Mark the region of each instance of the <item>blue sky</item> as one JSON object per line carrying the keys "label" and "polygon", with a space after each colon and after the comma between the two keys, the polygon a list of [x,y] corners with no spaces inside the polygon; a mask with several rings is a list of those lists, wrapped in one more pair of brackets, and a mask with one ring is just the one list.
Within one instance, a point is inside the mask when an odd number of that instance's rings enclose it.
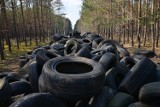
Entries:
{"label": "blue sky", "polygon": [[83,0],[62,0],[64,6],[63,11],[63,13],[65,13],[67,18],[69,18],[70,19],[72,23],[72,26],[73,28],[76,22],[80,17],[80,12]]}

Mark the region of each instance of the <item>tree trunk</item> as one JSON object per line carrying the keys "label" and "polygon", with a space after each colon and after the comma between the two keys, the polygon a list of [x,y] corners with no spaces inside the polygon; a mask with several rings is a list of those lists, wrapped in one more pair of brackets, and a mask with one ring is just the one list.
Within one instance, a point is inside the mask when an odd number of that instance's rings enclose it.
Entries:
{"label": "tree trunk", "polygon": [[11,0],[12,8],[13,21],[14,27],[14,35],[16,39],[17,49],[19,49],[19,41],[17,31],[17,27],[16,14],[16,10],[15,9],[16,5],[15,1]]}
{"label": "tree trunk", "polygon": [[24,35],[25,45],[26,47],[27,45],[27,41],[26,28],[25,19],[24,15],[23,6],[22,0],[19,0],[20,2],[21,13],[22,17],[23,29],[22,31]]}
{"label": "tree trunk", "polygon": [[8,45],[8,49],[11,53],[12,49],[11,51],[11,45],[9,31],[10,31],[9,28],[8,19],[7,15],[6,10],[5,0],[1,0],[1,10],[3,22],[3,30],[2,28],[3,32],[2,30],[2,35],[5,35],[6,36],[6,40]]}

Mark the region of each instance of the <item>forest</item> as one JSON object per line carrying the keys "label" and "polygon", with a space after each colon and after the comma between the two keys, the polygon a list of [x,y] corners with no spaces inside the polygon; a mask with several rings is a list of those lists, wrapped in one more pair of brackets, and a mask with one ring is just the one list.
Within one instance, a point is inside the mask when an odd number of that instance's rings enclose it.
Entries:
{"label": "forest", "polygon": [[137,44],[137,48],[140,48],[146,46],[146,43],[151,43],[151,48],[153,51],[160,46],[159,40],[160,36],[160,31],[159,33],[160,25],[160,0],[84,0],[82,8],[82,9],[81,13],[80,11],[81,17],[77,22],[74,29],[82,32],[87,31],[94,32],[108,39],[115,39],[118,41],[123,44],[128,43],[132,46],[136,46],[134,45]]}
{"label": "forest", "polygon": [[38,47],[39,42],[44,42],[49,39],[49,37],[56,33],[65,34],[70,31],[72,30],[72,28],[71,21],[67,18],[65,17],[65,13],[60,12],[60,11],[63,7],[61,0],[0,0],[0,48],[1,60],[5,59],[4,51],[6,47],[5,46],[6,44],[9,51],[10,52],[12,52],[12,44],[16,44],[17,49],[21,49],[20,48],[21,43],[24,43],[26,47],[27,46],[33,44],[31,43],[35,43]]}

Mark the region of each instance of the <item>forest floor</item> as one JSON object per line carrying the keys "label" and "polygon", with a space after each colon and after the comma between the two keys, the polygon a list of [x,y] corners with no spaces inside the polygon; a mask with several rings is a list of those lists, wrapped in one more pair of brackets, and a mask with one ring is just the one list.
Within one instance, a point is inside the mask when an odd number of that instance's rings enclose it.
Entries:
{"label": "forest floor", "polygon": [[[0,60],[0,72],[13,72],[17,71],[16,72],[20,70],[19,65],[19,56],[25,55],[27,52],[32,51],[32,49],[36,47],[36,44],[34,43],[32,43],[32,45],[25,46],[25,44],[23,43],[21,43],[19,51],[14,43],[12,46],[12,52],[9,52],[8,50],[8,46],[5,46],[4,55],[5,53],[5,60]],[[39,42],[39,46],[43,46],[47,44],[49,43],[43,43]]]}
{"label": "forest floor", "polygon": [[[5,46],[6,50],[5,49],[5,54],[6,60],[0,60],[0,72],[14,72],[12,71],[17,72],[20,70],[19,65],[19,56],[24,55],[28,52],[32,50],[32,49],[37,45],[33,44],[29,46],[25,46],[24,43],[22,44],[21,45],[19,50],[17,50],[16,46],[13,46],[12,49],[12,53],[9,52],[7,48],[7,46]],[[123,45],[132,55],[137,48],[137,47],[136,43],[134,47],[133,47],[129,44],[125,44]],[[156,53],[157,57],[151,58],[155,63],[160,63],[160,48],[156,48]],[[142,47],[142,49],[146,49],[151,50],[151,46],[152,45],[148,44],[144,47]],[[48,43],[40,43],[40,46],[46,45]]]}

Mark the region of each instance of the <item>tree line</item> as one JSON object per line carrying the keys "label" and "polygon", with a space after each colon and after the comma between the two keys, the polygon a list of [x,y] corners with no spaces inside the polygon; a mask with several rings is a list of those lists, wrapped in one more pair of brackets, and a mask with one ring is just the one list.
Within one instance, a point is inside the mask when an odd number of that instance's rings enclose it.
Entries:
{"label": "tree line", "polygon": [[160,0],[84,0],[82,8],[82,11],[80,12],[81,16],[79,20],[77,22],[75,26],[75,29],[80,31],[82,32],[89,31],[97,33],[104,36],[105,38],[110,39],[116,39],[124,44],[129,42],[133,47],[138,41],[138,47],[139,49],[142,45],[145,46],[147,41],[152,43],[152,50],[155,51],[155,48],[159,46],[160,30],[159,32],[160,26]]}
{"label": "tree line", "polygon": [[5,44],[8,45],[8,49],[11,53],[12,49],[12,43],[11,43],[13,40],[16,41],[16,45],[18,50],[20,47],[20,43],[24,42],[26,46],[30,45],[34,42],[35,42],[37,46],[39,42],[45,42],[46,38],[51,36],[56,33],[59,33],[64,34],[72,30],[72,26],[70,20],[67,18],[65,18],[65,14],[60,11],[63,7],[61,0],[0,0],[0,51],[1,59],[5,59],[4,52],[5,47],[4,46]]}

